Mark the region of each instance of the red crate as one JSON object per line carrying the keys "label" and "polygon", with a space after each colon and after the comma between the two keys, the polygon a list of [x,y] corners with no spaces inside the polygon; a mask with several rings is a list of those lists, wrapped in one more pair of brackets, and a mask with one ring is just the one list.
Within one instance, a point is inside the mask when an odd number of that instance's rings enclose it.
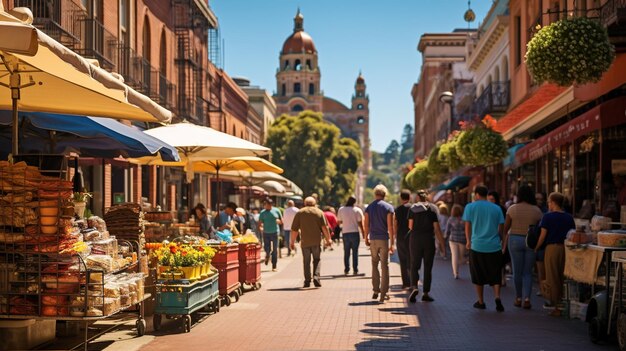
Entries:
{"label": "red crate", "polygon": [[239,263],[238,256],[239,248],[237,244],[212,246],[217,251],[211,262],[211,263],[219,272],[219,291],[220,295],[227,295],[238,289],[240,285],[238,273],[239,267]]}
{"label": "red crate", "polygon": [[239,282],[242,284],[254,285],[261,280],[261,245],[257,243],[252,243],[248,244],[239,244]]}

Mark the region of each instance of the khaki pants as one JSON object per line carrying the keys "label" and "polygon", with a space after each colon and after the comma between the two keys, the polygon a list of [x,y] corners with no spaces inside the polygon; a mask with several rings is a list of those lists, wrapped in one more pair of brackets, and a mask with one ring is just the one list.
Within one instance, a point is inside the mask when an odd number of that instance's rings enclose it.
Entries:
{"label": "khaki pants", "polygon": [[[372,261],[372,279],[373,291],[376,293],[387,293],[389,289],[389,240],[370,240],[370,249]],[[380,262],[382,274],[382,282],[381,279],[381,273],[378,268],[379,261]]]}
{"label": "khaki pants", "polygon": [[546,247],[544,260],[546,275],[546,281],[545,279],[546,288],[550,302],[555,306],[561,301],[564,278],[565,256],[564,246],[561,244],[551,244]]}

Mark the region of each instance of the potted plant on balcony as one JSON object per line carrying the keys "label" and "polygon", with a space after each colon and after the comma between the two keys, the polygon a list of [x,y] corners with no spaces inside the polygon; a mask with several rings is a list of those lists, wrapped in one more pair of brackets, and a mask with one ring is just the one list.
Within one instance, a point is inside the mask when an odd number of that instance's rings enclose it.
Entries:
{"label": "potted plant on balcony", "polygon": [[497,121],[488,115],[479,123],[463,124],[463,129],[458,138],[458,144],[456,149],[463,163],[467,165],[482,166],[493,164],[502,161],[508,154],[508,149],[507,144],[502,135],[494,130]]}
{"label": "potted plant on balcony", "polygon": [[564,86],[569,86],[575,84],[582,84],[599,81],[611,65],[615,56],[615,48],[610,42],[607,30],[597,21],[582,17],[577,17],[560,20],[542,28],[535,34],[528,44],[525,59],[528,69],[534,80],[540,83],[549,82]]}

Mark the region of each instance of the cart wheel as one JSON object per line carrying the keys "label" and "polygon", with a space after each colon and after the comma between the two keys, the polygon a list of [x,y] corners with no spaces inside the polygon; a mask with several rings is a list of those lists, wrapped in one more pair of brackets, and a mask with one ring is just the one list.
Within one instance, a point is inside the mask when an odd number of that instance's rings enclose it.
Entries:
{"label": "cart wheel", "polygon": [[241,297],[244,293],[243,285],[237,290],[239,290],[239,294]]}
{"label": "cart wheel", "polygon": [[238,302],[240,298],[240,295],[238,290],[236,290],[232,293],[232,297],[233,296],[235,300],[234,302]]}
{"label": "cart wheel", "polygon": [[255,283],[255,286],[256,290],[260,290],[262,285],[260,282],[256,282],[258,283]]}
{"label": "cart wheel", "polygon": [[618,343],[620,351],[626,351],[626,313],[621,313],[619,317],[618,316],[617,327],[617,333]]}
{"label": "cart wheel", "polygon": [[153,317],[153,327],[155,331],[156,331],[160,330],[161,326],[161,315],[159,314],[154,314]]}
{"label": "cart wheel", "polygon": [[140,337],[145,335],[146,326],[146,322],[145,319],[141,318],[143,319],[139,319],[136,321],[137,335],[140,336]]}
{"label": "cart wheel", "polygon": [[184,320],[184,329],[186,333],[190,332],[191,328],[191,324],[192,320],[191,315],[185,315]]}
{"label": "cart wheel", "polygon": [[216,313],[220,311],[220,303],[219,299],[214,302],[214,312]]}
{"label": "cart wheel", "polygon": [[588,333],[591,341],[596,344],[602,342],[604,339],[606,331],[605,330],[604,324],[600,317],[596,316],[590,320],[588,329]]}
{"label": "cart wheel", "polygon": [[225,304],[226,306],[230,306],[232,302],[231,296],[229,295],[225,295],[224,300],[225,298]]}

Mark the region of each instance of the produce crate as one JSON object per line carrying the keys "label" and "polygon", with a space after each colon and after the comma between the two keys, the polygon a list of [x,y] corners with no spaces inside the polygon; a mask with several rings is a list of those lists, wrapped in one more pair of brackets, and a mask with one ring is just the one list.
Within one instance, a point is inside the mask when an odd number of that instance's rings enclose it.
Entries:
{"label": "produce crate", "polygon": [[260,284],[259,283],[261,276],[261,245],[257,243],[251,243],[247,244],[239,244],[239,282],[242,284],[252,285],[253,287],[258,288]]}
{"label": "produce crate", "polygon": [[219,271],[219,291],[220,295],[228,295],[239,289],[240,285],[239,278],[239,247],[236,243],[229,245],[221,245],[211,246],[217,251],[211,262],[214,267]]}
{"label": "produce crate", "polygon": [[166,284],[158,283],[156,287],[156,299],[155,314],[176,315],[188,315],[207,305],[218,298],[218,280],[219,274],[215,274],[203,280],[197,281],[191,284]]}

